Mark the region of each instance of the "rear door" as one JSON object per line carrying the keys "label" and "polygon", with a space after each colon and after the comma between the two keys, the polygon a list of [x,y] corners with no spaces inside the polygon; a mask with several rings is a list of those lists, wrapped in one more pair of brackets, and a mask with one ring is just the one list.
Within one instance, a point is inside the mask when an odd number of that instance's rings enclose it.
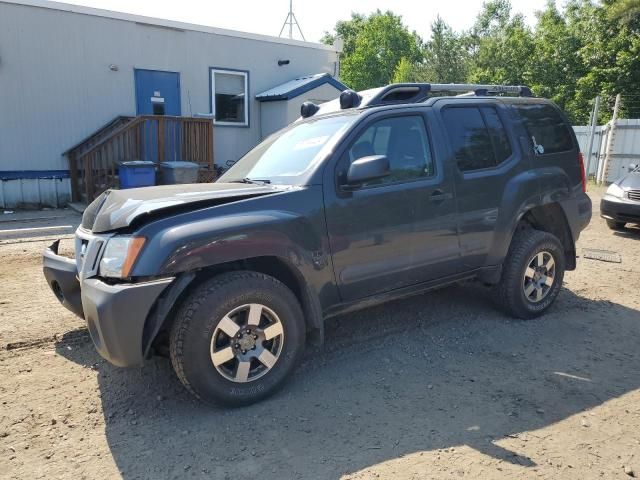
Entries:
{"label": "rear door", "polygon": [[[432,139],[425,116],[415,109],[370,115],[346,140],[337,154],[333,167],[325,170],[324,182],[326,218],[334,269],[342,299],[348,301],[359,299],[441,277],[450,273],[459,253],[457,239],[455,216],[455,201],[451,176],[433,154]],[[391,176],[362,185],[356,192],[343,189],[348,168],[352,161],[370,155],[386,155],[390,162]]]}
{"label": "rear door", "polygon": [[511,180],[527,168],[521,160],[520,150],[513,140],[515,134],[509,127],[509,111],[499,102],[457,100],[448,104],[440,105],[439,112],[448,142],[452,162],[455,166],[455,185],[458,213],[458,227],[462,270],[470,270],[485,266],[488,254],[493,244],[504,194]]}

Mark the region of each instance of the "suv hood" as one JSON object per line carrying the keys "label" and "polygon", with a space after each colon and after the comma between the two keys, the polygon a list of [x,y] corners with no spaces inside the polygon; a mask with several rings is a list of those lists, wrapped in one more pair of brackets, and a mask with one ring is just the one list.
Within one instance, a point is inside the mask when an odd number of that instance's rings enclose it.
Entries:
{"label": "suv hood", "polygon": [[235,183],[213,183],[209,184],[184,184],[148,187],[123,190],[107,190],[97,198],[85,209],[82,220],[82,227],[97,233],[109,231],[128,227],[137,219],[155,212],[176,210],[182,207],[192,205],[194,209],[204,207],[223,204],[257,196],[267,195],[291,189],[291,186],[281,186]]}

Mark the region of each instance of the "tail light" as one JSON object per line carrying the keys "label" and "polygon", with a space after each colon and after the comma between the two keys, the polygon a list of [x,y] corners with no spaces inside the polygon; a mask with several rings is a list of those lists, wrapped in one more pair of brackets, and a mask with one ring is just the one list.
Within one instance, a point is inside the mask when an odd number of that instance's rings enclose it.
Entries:
{"label": "tail light", "polygon": [[580,167],[581,173],[581,179],[583,193],[587,191],[587,183],[585,167],[583,154],[580,151],[578,154],[578,159]]}

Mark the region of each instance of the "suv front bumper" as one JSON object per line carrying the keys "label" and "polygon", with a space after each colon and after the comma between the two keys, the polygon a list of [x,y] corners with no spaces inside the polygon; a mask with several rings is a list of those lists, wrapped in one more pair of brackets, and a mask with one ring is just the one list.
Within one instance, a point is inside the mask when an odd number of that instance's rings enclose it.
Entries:
{"label": "suv front bumper", "polygon": [[57,255],[59,241],[55,241],[43,254],[43,272],[48,284],[62,305],[77,315],[86,320],[90,335],[99,354],[114,365],[123,367],[141,365],[144,359],[143,335],[145,323],[150,312],[161,294],[175,278],[172,277],[137,283],[108,284],[97,278],[89,278],[79,282],[75,260]]}

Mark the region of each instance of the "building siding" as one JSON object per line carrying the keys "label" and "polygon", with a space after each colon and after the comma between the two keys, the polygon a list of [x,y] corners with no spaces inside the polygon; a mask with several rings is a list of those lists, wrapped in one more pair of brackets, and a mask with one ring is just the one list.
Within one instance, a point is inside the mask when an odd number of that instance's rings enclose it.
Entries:
{"label": "building siding", "polygon": [[312,101],[317,104],[337,99],[342,91],[329,84],[323,84],[300,95],[289,100],[272,101],[260,103],[262,137],[265,138],[276,131],[291,123],[300,117],[300,108],[305,101]]}
{"label": "building siding", "polygon": [[[153,25],[141,22],[0,2],[0,171],[25,170],[55,170],[68,168],[63,152],[118,115],[135,115],[134,68],[180,72],[182,115],[210,113],[209,67],[249,70],[250,127],[214,127],[214,147],[216,163],[223,164],[228,160],[235,160],[260,140],[260,114],[255,94],[298,76],[323,72],[334,73],[337,54],[324,46],[309,44],[287,44],[280,42]],[[291,64],[281,67],[277,66],[278,59],[289,59]],[[117,65],[118,71],[109,70],[110,64]]]}

